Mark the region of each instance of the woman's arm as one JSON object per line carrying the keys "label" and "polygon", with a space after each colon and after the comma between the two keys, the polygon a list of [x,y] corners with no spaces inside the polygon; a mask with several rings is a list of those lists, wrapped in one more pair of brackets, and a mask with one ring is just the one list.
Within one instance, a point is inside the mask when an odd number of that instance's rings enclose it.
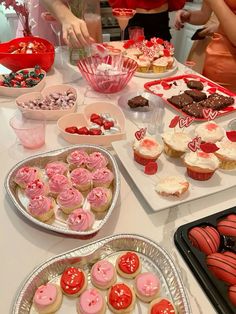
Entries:
{"label": "woman's arm", "polygon": [[74,47],[79,47],[89,45],[93,40],[89,35],[85,21],[76,17],[62,0],[53,0],[55,1],[47,0],[40,0],[43,5],[62,25],[63,39],[65,43],[69,46]]}

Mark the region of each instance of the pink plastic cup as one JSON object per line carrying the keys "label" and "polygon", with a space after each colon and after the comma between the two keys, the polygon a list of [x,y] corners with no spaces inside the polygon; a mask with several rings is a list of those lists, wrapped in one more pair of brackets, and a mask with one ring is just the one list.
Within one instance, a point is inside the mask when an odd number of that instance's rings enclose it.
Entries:
{"label": "pink plastic cup", "polygon": [[[45,143],[45,117],[42,113],[37,113],[37,119],[37,120],[33,119],[31,115],[31,113],[26,112],[22,112],[18,111],[10,120],[9,123],[12,128],[17,136],[17,137],[22,145],[26,148],[31,149],[36,149],[44,145]],[[35,115],[36,113],[34,113],[34,117]]]}
{"label": "pink plastic cup", "polygon": [[144,28],[137,26],[132,26],[128,28],[129,38],[130,39],[135,40],[133,41],[137,41],[140,36],[144,36]]}

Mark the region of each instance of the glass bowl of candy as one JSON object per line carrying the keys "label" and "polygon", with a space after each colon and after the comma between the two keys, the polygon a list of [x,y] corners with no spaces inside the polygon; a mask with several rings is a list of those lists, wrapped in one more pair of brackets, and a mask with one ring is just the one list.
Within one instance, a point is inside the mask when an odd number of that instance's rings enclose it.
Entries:
{"label": "glass bowl of candy", "polygon": [[0,96],[15,97],[28,93],[36,92],[40,92],[44,88],[46,81],[46,72],[39,67],[41,66],[36,66],[33,68],[26,68],[18,71],[3,75],[0,75]]}
{"label": "glass bowl of candy", "polygon": [[104,146],[110,146],[113,141],[121,140],[125,138],[125,117],[122,110],[119,107],[112,103],[102,102],[95,102],[97,103],[92,103],[84,107],[83,112],[80,112],[68,114],[60,118],[57,122],[57,126],[60,132],[62,137],[68,142],[72,144],[92,144]]}
{"label": "glass bowl of candy", "polygon": [[136,61],[125,57],[121,53],[116,55],[109,55],[105,57],[96,56],[86,57],[78,61],[77,65],[83,77],[94,90],[98,92],[105,93],[114,93],[118,92],[124,88],[128,83],[136,71],[137,65]]}
{"label": "glass bowl of candy", "polygon": [[45,72],[49,71],[54,62],[55,54],[55,50],[53,45],[48,41],[42,38],[31,36],[33,37],[26,37],[16,38],[10,41],[4,43],[0,43],[0,64],[13,71],[17,71],[24,68],[32,68],[36,65],[39,65]]}
{"label": "glass bowl of candy", "polygon": [[33,117],[37,120],[39,115],[37,114],[40,112],[44,114],[47,120],[53,121],[57,120],[64,115],[75,112],[77,104],[77,93],[75,88],[70,85],[64,84],[54,85],[47,87],[41,92],[34,92],[22,95],[16,98],[16,104],[18,109],[24,112],[30,112],[32,118]]}

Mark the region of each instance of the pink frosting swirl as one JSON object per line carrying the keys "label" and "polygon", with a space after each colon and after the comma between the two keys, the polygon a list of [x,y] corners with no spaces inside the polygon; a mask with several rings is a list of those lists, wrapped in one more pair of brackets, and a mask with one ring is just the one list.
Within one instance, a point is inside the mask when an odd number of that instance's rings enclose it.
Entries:
{"label": "pink frosting swirl", "polygon": [[29,212],[33,215],[37,216],[42,215],[51,210],[53,206],[53,201],[51,198],[41,195],[30,200],[28,207]]}
{"label": "pink frosting swirl", "polygon": [[91,206],[96,207],[102,206],[106,204],[109,200],[110,190],[106,188],[100,187],[96,187],[91,190],[87,196],[87,199]]}
{"label": "pink frosting swirl", "polygon": [[82,150],[75,150],[69,154],[67,158],[67,162],[77,167],[82,167],[86,165],[86,163],[88,156],[87,152],[86,152]]}
{"label": "pink frosting swirl", "polygon": [[63,191],[65,189],[69,187],[70,187],[70,183],[67,177],[63,175],[59,174],[56,174],[52,176],[49,181],[49,188],[52,193],[59,193]]}
{"label": "pink frosting swirl", "polygon": [[91,289],[89,289],[83,292],[79,299],[78,304],[79,308],[80,308],[82,313],[85,314],[93,314],[100,313],[104,306],[104,299],[100,292],[97,290],[93,288]]}
{"label": "pink frosting swirl", "polygon": [[103,184],[112,182],[113,178],[114,180],[114,176],[113,174],[108,168],[104,167],[104,168],[97,169],[93,174],[93,176],[92,178],[95,183],[99,184],[99,183]]}
{"label": "pink frosting swirl", "polygon": [[37,309],[41,310],[46,309],[44,308],[51,305],[56,301],[57,295],[57,290],[56,286],[50,283],[45,284],[47,285],[43,285],[39,287],[36,291],[33,299],[34,303],[37,308]]}
{"label": "pink frosting swirl", "polygon": [[77,189],[73,188],[67,188],[58,194],[57,201],[58,205],[64,208],[69,208],[74,207],[81,206],[83,202],[83,197],[82,195]]}
{"label": "pink frosting swirl", "polygon": [[56,174],[60,174],[62,175],[66,173],[68,169],[68,165],[66,163],[59,161],[54,161],[56,162],[51,162],[46,165],[45,170],[46,173],[49,178]]}
{"label": "pink frosting swirl", "polygon": [[78,231],[83,231],[87,230],[91,228],[95,220],[94,214],[92,212],[85,210],[81,208],[77,208],[79,209],[74,210],[69,216],[67,220],[68,227],[73,230]]}
{"label": "pink frosting swirl", "polygon": [[82,185],[87,184],[92,182],[92,175],[90,171],[88,169],[84,168],[75,168],[71,173],[71,178],[72,184],[76,186],[77,185]]}
{"label": "pink frosting swirl", "polygon": [[107,158],[101,153],[99,152],[94,152],[90,154],[87,160],[87,167],[90,169],[95,169],[102,168],[107,166],[108,162]]}
{"label": "pink frosting swirl", "polygon": [[35,168],[34,167],[30,167],[24,166],[25,167],[20,168],[17,172],[15,176],[14,181],[19,185],[24,188],[26,187],[26,185],[35,180],[38,178],[38,170]]}
{"label": "pink frosting swirl", "polygon": [[150,272],[140,273],[136,278],[136,287],[139,294],[149,297],[150,296],[154,296],[159,291],[160,287],[160,282],[157,276],[154,274]]}
{"label": "pink frosting swirl", "polygon": [[105,285],[110,283],[114,277],[115,275],[115,271],[114,267],[110,262],[105,260],[101,260],[94,264],[91,271],[91,274],[96,282],[101,285]]}
{"label": "pink frosting swirl", "polygon": [[28,198],[32,198],[36,197],[40,195],[45,195],[47,192],[47,187],[43,182],[38,179],[32,182],[31,182],[26,186],[25,193]]}

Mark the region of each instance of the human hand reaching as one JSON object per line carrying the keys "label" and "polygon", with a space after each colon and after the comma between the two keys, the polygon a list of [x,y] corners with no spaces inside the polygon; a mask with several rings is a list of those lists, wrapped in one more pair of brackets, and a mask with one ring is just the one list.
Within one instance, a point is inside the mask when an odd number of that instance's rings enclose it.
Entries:
{"label": "human hand reaching", "polygon": [[217,30],[219,26],[219,23],[208,23],[210,24],[206,24],[203,30],[197,34],[201,37],[212,36],[213,36],[213,35]]}
{"label": "human hand reaching", "polygon": [[184,27],[184,23],[188,22],[190,20],[191,12],[190,12],[186,10],[178,10],[176,13],[174,23],[175,28],[178,30],[179,30]]}

